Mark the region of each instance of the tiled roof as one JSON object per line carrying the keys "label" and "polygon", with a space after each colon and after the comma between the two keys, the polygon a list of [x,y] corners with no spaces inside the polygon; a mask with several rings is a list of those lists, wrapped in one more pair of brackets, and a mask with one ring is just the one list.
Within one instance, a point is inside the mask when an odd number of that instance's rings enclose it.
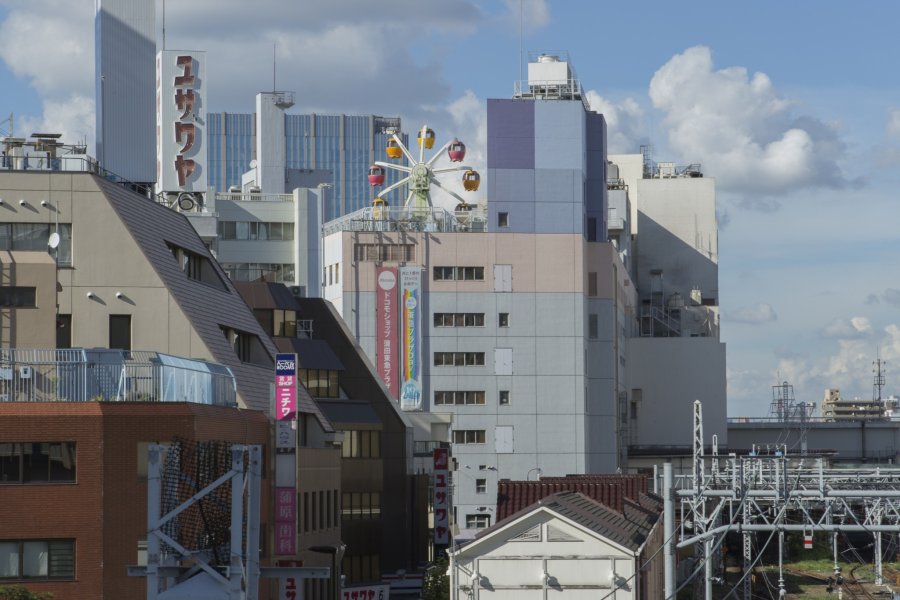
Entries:
{"label": "tiled roof", "polygon": [[499,480],[498,489],[496,517],[499,521],[552,494],[565,491],[579,492],[620,512],[624,510],[625,498],[636,500],[643,494],[648,493],[648,478],[642,475],[572,475],[564,477],[543,477],[537,481],[523,481]]}
{"label": "tiled roof", "polygon": [[569,491],[562,491],[550,495],[520,510],[479,533],[477,540],[504,527],[510,522],[539,508],[545,508],[584,527],[600,536],[632,551],[637,551],[646,540],[649,534],[661,516],[662,508],[662,500],[652,495],[642,494],[635,502],[627,498],[624,502],[628,505],[624,513],[615,510],[581,493]]}

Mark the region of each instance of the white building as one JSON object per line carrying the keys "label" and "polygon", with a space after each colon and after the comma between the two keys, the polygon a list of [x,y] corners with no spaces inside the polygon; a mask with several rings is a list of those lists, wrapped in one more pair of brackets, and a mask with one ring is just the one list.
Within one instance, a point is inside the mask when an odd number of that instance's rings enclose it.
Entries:
{"label": "white building", "polygon": [[619,600],[655,600],[663,597],[663,556],[659,549],[662,543],[661,501],[644,495],[639,503],[626,501],[624,513],[619,513],[579,493],[561,492],[548,497],[480,533],[475,540],[450,552],[450,591],[452,600],[491,600],[495,599],[542,600],[551,596],[567,600],[594,600],[607,597]]}

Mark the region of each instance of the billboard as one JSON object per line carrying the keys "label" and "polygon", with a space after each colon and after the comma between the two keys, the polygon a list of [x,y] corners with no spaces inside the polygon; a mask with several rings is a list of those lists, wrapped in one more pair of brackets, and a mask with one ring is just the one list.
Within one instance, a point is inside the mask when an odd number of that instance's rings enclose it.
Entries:
{"label": "billboard", "polygon": [[205,107],[206,83],[206,53],[199,51],[177,51],[165,50],[158,53],[156,63],[157,86],[156,90],[157,192],[207,192],[206,111]]}
{"label": "billboard", "polygon": [[277,421],[293,419],[297,409],[296,375],[297,355],[290,353],[280,353],[276,355],[275,370],[275,417]]}
{"label": "billboard", "polygon": [[418,267],[400,267],[400,305],[402,313],[402,325],[401,334],[402,340],[400,405],[402,410],[422,410],[421,348],[422,294],[422,269]]}
{"label": "billboard", "polygon": [[398,288],[397,284],[398,274],[397,269],[392,267],[376,267],[376,345],[377,367],[379,375],[390,392],[391,396],[396,399],[399,395],[397,359],[398,351],[398,325],[397,300]]}
{"label": "billboard", "polygon": [[434,545],[449,545],[449,523],[450,501],[449,474],[449,450],[445,448],[435,448],[433,452],[433,463],[434,483],[433,487],[434,533]]}
{"label": "billboard", "polygon": [[291,556],[297,553],[296,537],[297,495],[295,488],[291,487],[276,487],[275,496],[275,555]]}

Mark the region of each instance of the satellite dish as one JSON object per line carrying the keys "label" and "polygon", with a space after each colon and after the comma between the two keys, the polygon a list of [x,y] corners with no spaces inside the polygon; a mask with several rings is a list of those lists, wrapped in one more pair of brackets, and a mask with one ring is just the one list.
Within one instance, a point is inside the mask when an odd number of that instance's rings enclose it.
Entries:
{"label": "satellite dish", "polygon": [[48,245],[51,249],[55,249],[59,246],[61,239],[58,233],[54,232],[49,236]]}

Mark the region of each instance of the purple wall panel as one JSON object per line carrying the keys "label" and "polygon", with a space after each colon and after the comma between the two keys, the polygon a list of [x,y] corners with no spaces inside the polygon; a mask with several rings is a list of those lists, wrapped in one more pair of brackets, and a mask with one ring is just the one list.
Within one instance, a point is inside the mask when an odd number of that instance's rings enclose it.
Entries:
{"label": "purple wall panel", "polygon": [[509,169],[534,169],[534,102],[526,100],[489,99],[487,105],[488,127],[488,168]]}

